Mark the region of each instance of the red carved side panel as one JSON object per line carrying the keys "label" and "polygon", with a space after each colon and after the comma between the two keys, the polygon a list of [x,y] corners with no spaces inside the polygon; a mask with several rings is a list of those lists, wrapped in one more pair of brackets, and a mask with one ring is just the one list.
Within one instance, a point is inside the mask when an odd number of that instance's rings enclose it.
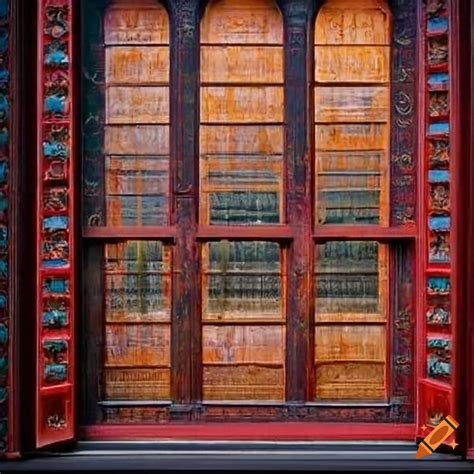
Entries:
{"label": "red carved side panel", "polygon": [[[454,389],[456,368],[455,357],[457,312],[456,307],[457,286],[455,279],[455,218],[453,184],[456,180],[456,157],[453,99],[454,94],[453,53],[453,21],[451,0],[424,0],[422,7],[423,45],[420,56],[420,87],[423,92],[421,113],[424,133],[422,173],[421,179],[424,205],[422,210],[424,231],[422,260],[424,264],[423,290],[424,296],[423,320],[419,327],[419,377],[417,434],[423,438],[447,415],[458,417],[454,401]],[[456,434],[449,437],[444,443],[451,443]]]}
{"label": "red carved side panel", "polygon": [[74,231],[74,163],[72,29],[73,0],[41,0],[38,14],[38,96],[37,223],[37,369],[36,444],[40,447],[73,438],[74,434],[74,245],[73,237]]}

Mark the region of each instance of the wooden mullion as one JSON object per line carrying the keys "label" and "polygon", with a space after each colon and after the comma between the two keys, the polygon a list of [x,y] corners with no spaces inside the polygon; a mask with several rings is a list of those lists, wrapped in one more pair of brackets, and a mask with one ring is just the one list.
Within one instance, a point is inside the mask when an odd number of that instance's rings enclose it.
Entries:
{"label": "wooden mullion", "polygon": [[176,238],[173,257],[174,267],[172,287],[171,380],[171,391],[173,402],[171,409],[171,417],[175,419],[192,417],[192,404],[200,401],[202,390],[201,335],[200,304],[199,250],[196,240],[199,204],[198,193],[199,79],[199,32],[200,0],[182,0],[168,3],[172,33],[170,54],[171,62],[171,157],[173,181],[173,212],[172,221],[176,228]]}
{"label": "wooden mullion", "polygon": [[293,234],[293,238],[287,256],[287,264],[286,313],[287,317],[286,332],[286,400],[293,403],[301,403],[311,398],[313,363],[313,341],[311,316],[313,305],[312,275],[313,271],[312,212],[312,189],[309,132],[313,125],[309,120],[308,114],[310,99],[308,87],[310,74],[308,47],[315,2],[308,0],[281,0],[279,4],[283,12],[285,27],[284,61],[285,95],[285,138],[284,161],[286,168],[285,180],[286,184],[286,218]]}

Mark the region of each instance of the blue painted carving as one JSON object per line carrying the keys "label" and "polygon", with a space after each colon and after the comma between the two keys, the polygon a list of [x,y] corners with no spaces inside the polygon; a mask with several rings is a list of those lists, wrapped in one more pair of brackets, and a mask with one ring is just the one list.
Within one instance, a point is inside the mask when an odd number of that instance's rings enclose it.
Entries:
{"label": "blue painted carving", "polygon": [[42,314],[42,325],[49,328],[59,328],[66,327],[68,322],[67,321],[67,313],[66,309],[60,309],[46,308]]}
{"label": "blue painted carving", "polygon": [[9,13],[9,0],[0,0],[0,18],[4,19]]}
{"label": "blue painted carving", "polygon": [[429,19],[427,25],[427,29],[429,34],[442,34],[447,32],[448,30],[448,19],[444,17],[435,17],[431,19]]}
{"label": "blue painted carving", "polygon": [[8,341],[8,328],[4,323],[0,323],[0,344],[6,344]]}
{"label": "blue painted carving", "polygon": [[0,28],[0,54],[4,54],[7,52],[9,39],[9,34],[7,29],[5,28]]}
{"label": "blue painted carving", "polygon": [[4,224],[0,224],[0,247],[6,247],[8,244],[8,227]]}
{"label": "blue painted carving", "polygon": [[5,402],[7,400],[8,394],[8,390],[5,388],[0,388],[0,404]]}
{"label": "blue painted carving", "polygon": [[44,218],[43,223],[43,229],[46,230],[64,230],[68,229],[69,220],[67,216],[52,216]]}
{"label": "blue painted carving", "polygon": [[0,129],[0,148],[4,148],[8,145],[9,139],[9,133],[7,128],[5,127],[4,127]]}
{"label": "blue painted carving", "polygon": [[427,362],[427,370],[428,376],[432,378],[445,377],[449,377],[451,374],[451,363],[443,357],[436,354],[429,354]]}
{"label": "blue painted carving", "polygon": [[0,95],[0,121],[4,121],[8,119],[9,113],[9,103],[8,99],[4,94]]}
{"label": "blue painted carving", "polygon": [[0,357],[0,375],[5,375],[8,369],[8,359],[6,355]]}
{"label": "blue painted carving", "polygon": [[437,231],[446,231],[450,229],[450,224],[451,224],[449,216],[430,216],[429,221],[429,226],[430,230]]}
{"label": "blue painted carving", "polygon": [[0,309],[6,309],[8,304],[8,300],[7,295],[3,292],[1,292],[0,295]]}
{"label": "blue painted carving", "polygon": [[427,288],[428,294],[434,295],[438,294],[440,295],[449,294],[451,289],[450,284],[450,279],[446,277],[429,277],[427,281]]}
{"label": "blue painted carving", "polygon": [[448,170],[430,170],[428,173],[428,179],[430,183],[442,183],[449,182],[450,178],[450,174]]}
{"label": "blue painted carving", "polygon": [[46,382],[53,383],[64,382],[67,378],[67,365],[63,364],[46,364],[44,368],[44,378]]}
{"label": "blue painted carving", "polygon": [[442,135],[445,136],[449,135],[449,123],[445,122],[442,122],[438,123],[433,123],[429,125],[428,130],[428,135],[431,136],[438,136]]}
{"label": "blue painted carving", "polygon": [[62,43],[58,40],[53,40],[50,44],[46,45],[45,50],[45,57],[44,61],[45,65],[50,66],[63,67],[67,67],[69,63],[69,58],[67,54],[67,44]]}
{"label": "blue painted carving", "polygon": [[0,278],[5,279],[9,278],[8,277],[8,261],[6,260],[0,259]]}
{"label": "blue painted carving", "polygon": [[61,158],[66,159],[69,155],[69,151],[67,146],[63,143],[56,141],[44,141],[43,144],[43,153],[46,158]]}
{"label": "blue painted carving", "polygon": [[69,290],[68,280],[64,278],[56,277],[47,277],[44,281],[44,290],[46,293],[59,294],[67,294]]}
{"label": "blue painted carving", "polygon": [[66,105],[66,97],[59,95],[53,95],[45,97],[44,106],[45,112],[48,114],[54,114],[59,115],[64,114]]}

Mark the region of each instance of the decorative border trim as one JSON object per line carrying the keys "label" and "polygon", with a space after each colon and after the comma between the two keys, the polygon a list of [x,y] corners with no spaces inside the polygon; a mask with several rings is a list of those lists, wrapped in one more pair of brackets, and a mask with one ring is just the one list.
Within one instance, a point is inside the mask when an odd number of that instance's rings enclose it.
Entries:
{"label": "decorative border trim", "polygon": [[10,219],[11,181],[9,169],[10,165],[11,135],[11,92],[10,87],[11,65],[11,9],[10,0],[0,0],[0,453],[4,453],[9,450],[13,420],[9,408],[12,388],[10,384],[11,378],[11,335],[12,317],[9,291],[10,281]]}
{"label": "decorative border trim", "polygon": [[422,195],[424,200],[423,223],[424,242],[421,260],[426,262],[424,277],[424,303],[420,339],[421,349],[419,398],[418,435],[423,437],[448,414],[454,415],[452,383],[454,378],[453,357],[454,313],[452,270],[454,258],[453,252],[452,211],[453,201],[453,141],[452,137],[453,107],[453,84],[450,66],[452,62],[452,39],[450,33],[452,20],[450,16],[451,0],[424,0],[422,7],[423,50],[420,60],[421,87],[424,95],[422,99],[424,106],[422,113],[423,135]]}
{"label": "decorative border trim", "polygon": [[40,447],[73,438],[74,432],[74,286],[74,171],[73,56],[72,26],[73,0],[42,0],[39,7],[38,22],[38,96],[37,226],[37,356],[36,433],[36,446]]}

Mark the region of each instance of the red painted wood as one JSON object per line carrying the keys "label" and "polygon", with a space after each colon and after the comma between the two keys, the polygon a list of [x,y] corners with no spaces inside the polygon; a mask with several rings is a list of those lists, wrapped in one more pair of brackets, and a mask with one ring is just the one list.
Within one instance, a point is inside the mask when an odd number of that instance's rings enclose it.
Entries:
{"label": "red painted wood", "polygon": [[170,425],[93,425],[80,428],[80,433],[83,439],[90,440],[126,440],[149,439],[236,440],[289,440],[294,441],[327,440],[342,441],[357,440],[402,440],[415,441],[415,424],[365,423],[351,423],[349,429],[347,423],[275,422],[267,423],[205,423]]}
{"label": "red painted wood", "polygon": [[463,128],[462,154],[465,158],[462,162],[462,173],[465,179],[461,185],[464,190],[469,190],[468,200],[466,204],[467,192],[464,191],[464,207],[467,211],[465,220],[463,250],[467,264],[461,268],[461,276],[464,280],[463,288],[465,295],[463,311],[465,318],[466,336],[463,359],[466,365],[462,380],[466,381],[466,390],[460,390],[464,395],[464,421],[466,428],[465,446],[467,459],[474,459],[474,360],[472,356],[474,349],[474,313],[472,309],[474,305],[474,273],[472,269],[474,265],[474,122],[474,8],[473,2],[461,2],[460,23],[460,45],[462,49],[460,64],[460,72],[463,83],[460,93],[462,98],[461,104],[462,114],[461,124]]}
{"label": "red painted wood", "polygon": [[[36,371],[36,432],[35,443],[37,448],[74,439],[75,433],[75,319],[75,249],[74,240],[75,226],[74,183],[75,139],[73,66],[74,52],[73,22],[74,0],[41,0],[38,4],[37,33],[37,153],[36,266],[36,343],[37,362]],[[43,325],[42,317],[46,301],[59,296],[46,292],[45,283],[51,277],[60,278],[67,282],[68,290],[60,295],[66,302],[68,317],[66,325],[58,329]],[[46,361],[44,347],[46,341],[60,341],[68,347],[61,356],[65,358],[66,375],[64,379],[46,380],[45,373]],[[64,245],[68,247],[68,254],[63,256],[63,263],[51,267],[53,252],[45,252],[45,247],[53,242],[53,233],[62,227],[56,223],[50,225],[51,230],[45,229],[44,220],[47,216],[64,219],[65,227]],[[47,207],[46,191],[59,187],[67,193],[67,201],[61,210]],[[49,174],[52,161],[63,164],[62,172]],[[64,105],[60,108],[55,97],[63,97]],[[60,247],[52,246],[56,252]]]}

